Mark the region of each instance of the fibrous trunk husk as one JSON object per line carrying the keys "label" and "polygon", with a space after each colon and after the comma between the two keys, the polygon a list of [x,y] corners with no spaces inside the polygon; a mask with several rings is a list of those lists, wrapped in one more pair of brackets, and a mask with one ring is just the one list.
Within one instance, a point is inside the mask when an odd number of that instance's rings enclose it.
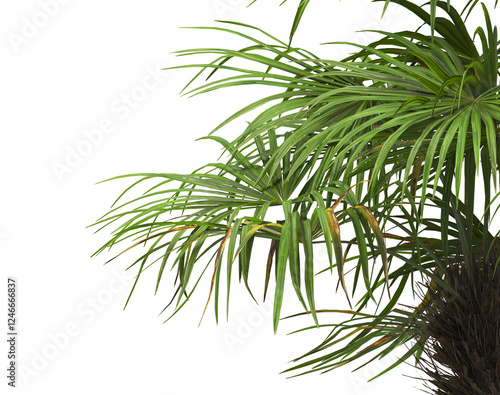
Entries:
{"label": "fibrous trunk husk", "polygon": [[428,303],[422,313],[423,331],[429,337],[424,348],[424,354],[418,364],[427,376],[427,387],[437,394],[469,395],[482,394],[500,395],[500,266],[495,273],[496,255],[492,254],[486,260],[477,255],[472,269],[460,264],[452,265],[447,274],[447,284],[466,300],[466,306],[442,287],[437,287],[435,292],[431,292],[431,303]]}

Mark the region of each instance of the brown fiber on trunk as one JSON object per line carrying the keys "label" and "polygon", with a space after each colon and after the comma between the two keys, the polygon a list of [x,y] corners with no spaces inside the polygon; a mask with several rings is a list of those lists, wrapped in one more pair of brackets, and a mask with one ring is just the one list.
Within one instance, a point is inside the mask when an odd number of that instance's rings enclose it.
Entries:
{"label": "brown fiber on trunk", "polygon": [[441,287],[436,288],[438,292],[432,294],[432,303],[428,304],[423,313],[424,331],[429,337],[424,354],[420,361],[420,366],[428,377],[427,386],[436,394],[470,395],[481,394],[500,395],[500,268],[494,273],[495,264],[498,257],[490,256],[486,263],[483,258],[478,257],[471,272],[465,270],[463,265],[455,265],[448,271],[448,284],[467,301],[468,307],[462,304],[448,292]]}

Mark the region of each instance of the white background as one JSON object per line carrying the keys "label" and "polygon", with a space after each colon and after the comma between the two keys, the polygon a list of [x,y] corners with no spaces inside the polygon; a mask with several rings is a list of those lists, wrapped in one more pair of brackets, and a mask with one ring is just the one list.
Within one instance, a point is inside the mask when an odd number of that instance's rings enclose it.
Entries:
{"label": "white background", "polygon": [[[122,309],[135,274],[124,275],[130,256],[103,267],[108,256],[89,257],[107,238],[106,232],[95,235],[86,227],[103,214],[128,182],[93,184],[108,177],[135,172],[189,172],[218,156],[214,144],[194,141],[241,107],[264,94],[260,89],[229,90],[187,99],[177,95],[194,71],[159,71],[180,62],[171,51],[202,46],[241,47],[243,43],[225,34],[185,30],[177,27],[214,25],[214,19],[229,19],[254,24],[286,40],[298,1],[290,1],[278,9],[279,1],[260,1],[247,9],[248,2],[235,0],[129,1],[25,1],[0,4],[2,102],[0,160],[3,188],[0,204],[1,295],[6,295],[6,276],[15,276],[19,285],[19,374],[17,394],[111,394],[193,395],[198,393],[247,394],[279,392],[292,395],[313,392],[320,394],[418,394],[421,382],[403,375],[419,376],[411,366],[403,366],[367,385],[366,380],[396,360],[392,357],[350,374],[353,365],[325,375],[312,374],[290,380],[278,373],[291,365],[286,362],[319,343],[324,335],[313,331],[287,337],[286,333],[301,327],[302,321],[284,321],[277,335],[273,335],[269,306],[255,306],[242,289],[235,291],[229,323],[222,322],[216,327],[210,308],[200,329],[197,324],[208,293],[208,276],[187,308],[172,320],[162,325],[166,316],[157,316],[171,296],[173,277],[166,280],[157,296],[153,296],[155,273],[142,279],[125,313]],[[394,8],[380,21],[380,4],[374,5],[367,0],[331,1],[314,0],[307,11],[294,44],[335,60],[346,53],[331,46],[320,46],[320,42],[348,40],[367,43],[376,36],[355,32],[362,29],[415,29],[415,21]],[[89,143],[85,133],[99,127],[104,121],[114,128],[99,141],[90,145],[88,156],[68,161],[68,152]],[[122,96],[147,92],[125,110]],[[6,305],[4,296],[0,297],[0,328],[5,328]],[[224,131],[231,137],[240,132],[245,119]],[[0,367],[7,364],[6,349],[2,348]],[[4,394],[7,379],[2,377],[0,385]],[[285,313],[297,312],[292,304]],[[145,80],[149,90],[141,89]],[[61,165],[69,166],[61,173]]]}

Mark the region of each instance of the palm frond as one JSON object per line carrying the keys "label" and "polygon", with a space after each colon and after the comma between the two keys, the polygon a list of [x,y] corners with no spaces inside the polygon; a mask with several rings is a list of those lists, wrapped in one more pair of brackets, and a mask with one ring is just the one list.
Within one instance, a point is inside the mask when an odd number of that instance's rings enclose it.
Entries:
{"label": "palm frond", "polygon": [[[331,326],[332,332],[320,345],[296,360],[297,365],[288,370],[328,371],[351,362],[384,357],[403,344],[408,347],[406,354],[386,371],[414,355],[418,360],[429,337],[422,329],[423,312],[438,287],[464,304],[463,297],[448,283],[451,264],[459,259],[471,273],[477,254],[496,255],[499,237],[492,233],[493,204],[498,187],[500,122],[499,41],[487,8],[483,5],[485,28],[477,28],[471,37],[464,22],[476,2],[471,0],[460,14],[451,3],[431,0],[429,13],[407,0],[391,0],[418,16],[431,28],[430,34],[408,31],[396,33],[377,31],[381,38],[371,44],[335,43],[357,47],[357,52],[342,61],[324,59],[247,24],[224,21],[217,27],[196,28],[236,36],[248,43],[242,49],[202,48],[178,51],[179,57],[214,55],[213,61],[174,66],[199,70],[182,92],[191,96],[222,89],[252,85],[271,87],[277,91],[246,106],[222,122],[205,138],[221,146],[225,159],[205,166],[190,174],[146,173],[127,175],[137,180],[125,191],[127,196],[142,187],[142,194],[123,203],[124,192],[111,210],[94,224],[99,230],[112,228],[111,239],[94,254],[128,243],[122,253],[143,245],[146,249],[132,265],[137,267],[136,285],[143,271],[158,262],[157,291],[168,263],[177,278],[169,319],[187,303],[207,270],[211,277],[207,303],[201,313],[202,319],[213,296],[215,316],[219,318],[219,300],[222,294],[221,273],[226,273],[226,317],[229,309],[233,267],[237,263],[238,279],[256,300],[249,278],[258,269],[252,255],[264,243],[270,248],[262,270],[264,299],[274,276],[273,327],[277,330],[286,293],[285,281],[288,275],[304,313],[312,315],[311,327]],[[320,324],[315,291],[315,276],[330,273],[342,289],[350,306],[348,319],[331,325]],[[229,141],[219,136],[218,131],[233,124],[233,120],[256,113],[245,129]],[[485,186],[484,215],[479,219],[475,213],[475,182],[481,170]],[[430,285],[416,308],[402,306],[406,297],[417,295],[417,280]],[[314,244],[324,244],[329,261],[321,267],[314,259]],[[309,2],[301,1],[292,29],[292,37]],[[354,233],[355,238],[344,239],[346,226]]]}

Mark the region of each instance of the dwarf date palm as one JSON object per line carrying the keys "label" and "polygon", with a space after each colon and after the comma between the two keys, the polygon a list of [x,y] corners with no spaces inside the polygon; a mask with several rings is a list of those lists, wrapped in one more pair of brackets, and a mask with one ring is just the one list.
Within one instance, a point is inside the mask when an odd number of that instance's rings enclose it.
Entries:
{"label": "dwarf date palm", "polygon": [[[178,51],[179,57],[213,56],[213,61],[174,67],[199,69],[183,92],[191,96],[236,86],[265,85],[276,92],[251,103],[225,120],[205,138],[221,146],[224,158],[188,174],[148,173],[126,175],[137,180],[120,196],[112,209],[95,223],[100,229],[115,225],[110,240],[95,253],[129,243],[124,252],[141,245],[146,247],[143,254],[130,265],[137,267],[135,286],[144,270],[154,264],[158,267],[157,291],[166,269],[175,271],[176,283],[167,320],[183,307],[209,270],[208,299],[201,318],[212,301],[219,320],[220,297],[224,294],[227,316],[233,278],[237,276],[255,300],[259,298],[249,281],[249,274],[262,269],[263,299],[273,283],[273,330],[278,331],[283,301],[295,296],[311,319],[311,328],[330,327],[332,332],[315,348],[297,359],[288,373],[295,374],[330,370],[357,360],[364,363],[388,355],[401,345],[407,345],[406,353],[385,371],[414,356],[432,355],[428,345],[437,341],[428,323],[431,312],[444,299],[467,307],[469,297],[453,281],[459,271],[473,282],[481,262],[488,262],[483,271],[495,276],[500,242],[492,224],[498,189],[500,105],[498,33],[490,18],[489,8],[483,5],[484,25],[470,34],[464,21],[477,3],[471,0],[460,14],[449,2],[431,1],[430,12],[407,0],[391,0],[420,18],[424,26],[413,31],[377,32],[381,38],[367,46],[350,43],[335,43],[357,47],[356,52],[341,60],[324,59],[247,24],[225,21],[214,27],[198,28],[237,36],[248,43],[241,49],[205,48]],[[315,299],[315,275],[333,275],[344,294],[350,309],[317,309]],[[234,119],[257,113],[230,142],[219,135],[219,129],[235,124]],[[268,260],[262,264],[251,257],[256,246],[266,242]],[[315,244],[324,246],[328,259],[324,265],[314,259]],[[294,35],[308,1],[301,1],[292,29]],[[329,312],[346,319],[327,325],[320,314]],[[417,300],[412,307],[402,303],[403,295],[409,291]],[[473,210],[478,196],[482,199],[483,216]],[[122,203],[124,197],[141,188],[142,193]],[[480,177],[485,196],[475,195]],[[285,278],[290,277],[294,296],[285,287]],[[426,284],[420,296],[418,283]],[[351,232],[354,237],[345,239],[346,232]],[[227,288],[221,288],[221,275]],[[203,76],[206,81],[196,85]]]}

